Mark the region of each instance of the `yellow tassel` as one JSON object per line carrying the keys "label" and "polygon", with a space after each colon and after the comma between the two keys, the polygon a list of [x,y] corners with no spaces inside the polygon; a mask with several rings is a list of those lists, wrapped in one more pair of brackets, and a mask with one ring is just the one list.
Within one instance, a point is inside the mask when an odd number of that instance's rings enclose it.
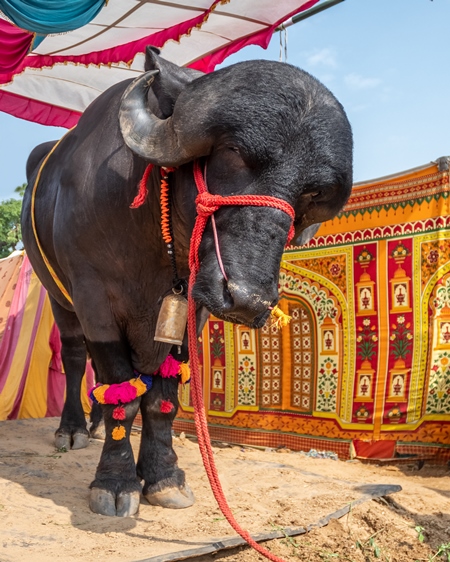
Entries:
{"label": "yellow tassel", "polygon": [[272,325],[279,329],[283,327],[288,325],[292,318],[292,317],[286,314],[277,306],[276,306],[272,309],[271,313],[272,319],[273,320]]}
{"label": "yellow tassel", "polygon": [[190,368],[188,363],[181,363],[180,366],[179,373],[181,376],[181,380],[182,384],[185,384],[190,378]]}
{"label": "yellow tassel", "polygon": [[93,390],[93,394],[97,400],[100,404],[105,404],[104,395],[106,391],[109,387],[109,385],[101,385]]}
{"label": "yellow tassel", "polygon": [[112,438],[115,440],[122,440],[126,435],[126,431],[124,426],[120,425],[116,427],[115,427],[112,432]]}
{"label": "yellow tassel", "polygon": [[135,387],[137,391],[137,396],[141,396],[143,394],[147,391],[147,387],[143,381],[139,378],[134,378],[129,381],[131,385]]}

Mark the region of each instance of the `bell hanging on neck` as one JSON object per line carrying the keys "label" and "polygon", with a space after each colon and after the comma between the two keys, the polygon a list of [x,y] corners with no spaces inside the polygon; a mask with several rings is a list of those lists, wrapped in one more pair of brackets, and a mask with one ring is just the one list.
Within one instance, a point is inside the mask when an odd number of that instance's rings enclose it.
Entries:
{"label": "bell hanging on neck", "polygon": [[188,306],[186,298],[181,294],[174,293],[165,297],[162,303],[157,322],[154,339],[156,341],[168,343],[175,345],[181,346],[182,344],[187,322]]}

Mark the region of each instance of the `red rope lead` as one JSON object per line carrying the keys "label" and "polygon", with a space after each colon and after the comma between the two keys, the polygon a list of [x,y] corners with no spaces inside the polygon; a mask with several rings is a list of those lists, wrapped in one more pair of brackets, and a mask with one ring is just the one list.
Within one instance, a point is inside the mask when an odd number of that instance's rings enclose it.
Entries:
{"label": "red rope lead", "polygon": [[[222,205],[243,205],[270,206],[283,210],[294,220],[294,210],[289,204],[282,200],[271,197],[257,196],[237,196],[223,197],[209,194],[197,160],[194,164],[194,176],[199,194],[197,198],[197,217],[191,239],[189,261],[190,272],[188,298],[188,330],[189,352],[191,371],[191,386],[195,421],[198,440],[204,466],[215,498],[223,514],[233,529],[254,549],[273,562],[284,562],[284,560],[278,557],[257,543],[246,530],[242,529],[234,517],[223,492],[215,464],[204,407],[202,385],[197,351],[196,320],[195,303],[192,296],[192,292],[199,269],[198,251],[206,224],[209,216]],[[293,229],[291,224],[290,236]]]}
{"label": "red rope lead", "polygon": [[[286,562],[281,558],[275,555],[260,545],[253,539],[248,531],[243,529],[236,520],[226,500],[219,478],[213,455],[203,400],[202,383],[200,374],[196,342],[196,316],[195,303],[192,297],[192,288],[196,281],[197,271],[192,268],[189,281],[188,316],[188,328],[189,350],[191,377],[191,389],[194,408],[194,416],[198,441],[204,466],[215,498],[223,514],[233,529],[254,549],[273,562]],[[197,249],[201,238],[201,222],[199,224],[195,238]]]}

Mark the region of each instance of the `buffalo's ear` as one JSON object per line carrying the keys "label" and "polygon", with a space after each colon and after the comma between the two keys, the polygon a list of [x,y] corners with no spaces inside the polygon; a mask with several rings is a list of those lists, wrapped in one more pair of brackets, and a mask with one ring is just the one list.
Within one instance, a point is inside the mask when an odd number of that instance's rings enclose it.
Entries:
{"label": "buffalo's ear", "polygon": [[290,245],[297,246],[302,246],[308,243],[312,239],[319,229],[322,223],[316,223],[318,224],[313,224],[303,229],[296,229],[294,237],[290,243]]}
{"label": "buffalo's ear", "polygon": [[146,46],[145,71],[154,70],[160,71],[155,77],[152,85],[152,89],[157,99],[162,118],[166,118],[172,115],[175,102],[181,92],[188,83],[203,75],[202,72],[192,69],[178,66],[166,60],[159,55],[160,51],[156,47]]}
{"label": "buffalo's ear", "polygon": [[154,68],[148,67],[147,68],[148,61],[149,63],[152,59],[153,54],[160,55],[161,52],[160,49],[154,46],[148,45],[146,48],[146,50],[145,71],[151,70]]}

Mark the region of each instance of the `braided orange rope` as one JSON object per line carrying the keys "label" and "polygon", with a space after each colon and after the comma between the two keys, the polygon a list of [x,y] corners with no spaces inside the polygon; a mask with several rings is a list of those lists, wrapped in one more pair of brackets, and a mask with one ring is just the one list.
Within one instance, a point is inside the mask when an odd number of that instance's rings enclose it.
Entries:
{"label": "braided orange rope", "polygon": [[[162,236],[165,243],[168,244],[172,243],[173,238],[172,240],[170,221],[169,193],[167,175],[161,177],[160,192],[161,219],[161,226]],[[163,171],[161,168],[161,174]]]}

